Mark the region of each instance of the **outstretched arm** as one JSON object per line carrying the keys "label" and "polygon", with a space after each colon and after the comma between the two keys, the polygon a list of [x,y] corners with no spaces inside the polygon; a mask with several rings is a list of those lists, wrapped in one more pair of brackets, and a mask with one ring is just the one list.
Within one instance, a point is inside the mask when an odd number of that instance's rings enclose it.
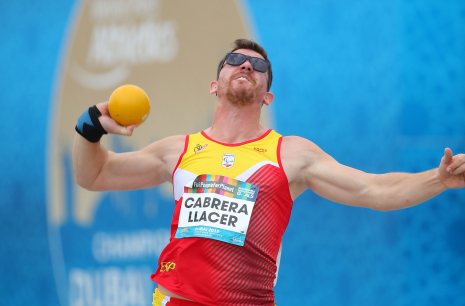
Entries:
{"label": "outstretched arm", "polygon": [[[78,184],[85,189],[97,191],[108,190],[127,190],[147,188],[155,186],[167,181],[171,182],[171,174],[184,147],[185,136],[175,136],[166,138],[154,143],[139,151],[118,154],[107,150],[99,142],[95,143],[89,142],[80,135],[76,133],[73,148],[73,161],[75,173],[75,179]],[[101,103],[96,106],[102,114],[99,120],[105,130],[109,133],[124,135],[128,136],[132,135],[135,125],[124,127],[119,125],[109,116],[108,109],[108,103]]]}
{"label": "outstretched arm", "polygon": [[460,188],[465,187],[465,154],[453,156],[451,150],[447,148],[438,168],[416,174],[406,173],[371,174],[339,164],[336,160],[324,152],[317,146],[308,140],[298,137],[285,137],[282,144],[281,154],[283,166],[288,178],[292,196],[295,198],[309,187],[316,193],[330,200],[347,205],[367,207],[374,209],[386,211],[405,208],[419,204],[439,194],[448,188]]}

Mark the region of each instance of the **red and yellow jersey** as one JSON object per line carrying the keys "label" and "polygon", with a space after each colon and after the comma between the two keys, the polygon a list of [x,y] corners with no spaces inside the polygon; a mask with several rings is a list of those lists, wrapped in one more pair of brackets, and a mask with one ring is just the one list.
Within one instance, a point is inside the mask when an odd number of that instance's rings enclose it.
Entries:
{"label": "red and yellow jersey", "polygon": [[174,198],[176,204],[171,227],[171,240],[160,256],[158,269],[151,279],[172,292],[205,305],[275,305],[273,288],[277,273],[277,264],[282,238],[290,218],[293,203],[289,190],[288,182],[280,161],[280,148],[282,136],[272,130],[268,130],[265,134],[256,139],[236,144],[227,144],[218,142],[210,138],[203,132],[187,136],[184,150],[173,173]]}

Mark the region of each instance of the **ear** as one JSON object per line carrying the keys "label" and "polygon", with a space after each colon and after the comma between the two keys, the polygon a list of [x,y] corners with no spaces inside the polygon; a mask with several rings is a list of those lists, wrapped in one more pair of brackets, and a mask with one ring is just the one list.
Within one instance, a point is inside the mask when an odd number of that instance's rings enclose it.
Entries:
{"label": "ear", "polygon": [[210,84],[210,93],[213,94],[217,94],[217,90],[218,82],[216,81],[212,81]]}
{"label": "ear", "polygon": [[262,104],[264,104],[268,106],[272,103],[274,99],[274,95],[271,92],[267,92],[265,95],[264,100],[263,98]]}

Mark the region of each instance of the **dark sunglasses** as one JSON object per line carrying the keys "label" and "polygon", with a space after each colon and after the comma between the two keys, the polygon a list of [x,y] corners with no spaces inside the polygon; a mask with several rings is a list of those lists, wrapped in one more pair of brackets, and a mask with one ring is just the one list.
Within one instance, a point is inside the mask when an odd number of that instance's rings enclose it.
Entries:
{"label": "dark sunglasses", "polygon": [[[237,66],[243,64],[248,58],[250,62],[253,69],[259,72],[263,73],[267,71],[270,65],[270,63],[263,59],[255,57],[253,57],[238,53],[227,53],[225,58],[225,62],[230,65]],[[223,64],[224,66],[224,61]]]}

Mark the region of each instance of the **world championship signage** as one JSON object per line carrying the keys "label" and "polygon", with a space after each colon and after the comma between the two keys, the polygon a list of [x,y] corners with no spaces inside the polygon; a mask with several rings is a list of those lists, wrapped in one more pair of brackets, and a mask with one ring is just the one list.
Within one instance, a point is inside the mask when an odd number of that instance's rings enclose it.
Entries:
{"label": "world championship signage", "polygon": [[[153,142],[170,135],[195,133],[208,127],[212,122],[215,98],[209,94],[209,83],[216,78],[216,66],[236,38],[253,38],[241,1],[125,0],[86,0],[77,3],[70,25],[57,75],[54,98],[51,108],[47,155],[47,195],[49,239],[57,290],[62,306],[103,306],[150,305],[155,284],[149,278],[156,269],[159,255],[168,242],[174,203],[171,184],[167,184],[151,189],[132,191],[90,192],[75,184],[72,160],[73,137],[78,137],[74,129],[77,119],[88,107],[107,100],[114,89],[124,84],[134,84],[144,89],[151,100],[151,112],[146,122],[137,128],[131,137],[105,135],[100,142],[109,150],[116,152],[139,150]],[[268,109],[264,108],[262,124],[270,128]]]}

